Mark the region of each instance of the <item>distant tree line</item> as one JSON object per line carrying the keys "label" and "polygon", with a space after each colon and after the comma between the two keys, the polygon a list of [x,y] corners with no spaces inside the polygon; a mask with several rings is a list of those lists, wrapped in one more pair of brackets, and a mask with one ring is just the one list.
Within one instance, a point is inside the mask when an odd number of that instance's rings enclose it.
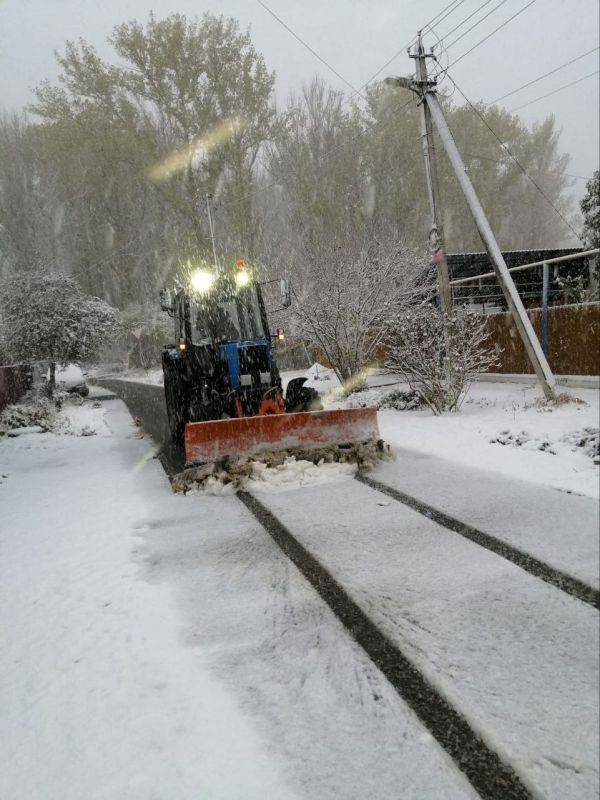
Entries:
{"label": "distant tree line", "polygon": [[[49,268],[70,274],[84,291],[121,308],[154,303],[158,289],[173,277],[182,258],[212,256],[205,207],[207,194],[213,198],[217,245],[222,258],[245,256],[274,274],[288,271],[304,288],[325,249],[330,263],[337,243],[344,243],[340,257],[347,257],[348,242],[361,242],[374,230],[379,241],[401,241],[414,250],[426,241],[429,217],[419,137],[418,111],[404,94],[375,83],[367,89],[367,102],[359,105],[316,78],[279,110],[274,103],[275,76],[235,20],[207,15],[195,21],[176,14],[165,19],[123,23],[110,38],[119,65],[102,60],[89,44],[68,42],[61,56],[59,84],[42,83],[28,112],[0,117],[0,268],[4,277]],[[442,101],[474,184],[503,248],[553,247],[564,243],[567,233],[551,208],[472,111],[446,97]],[[569,157],[561,153],[553,116],[530,129],[518,117],[501,108],[479,105],[479,110],[564,215],[574,214],[566,171]],[[438,154],[448,251],[480,250],[481,244],[441,148]]]}

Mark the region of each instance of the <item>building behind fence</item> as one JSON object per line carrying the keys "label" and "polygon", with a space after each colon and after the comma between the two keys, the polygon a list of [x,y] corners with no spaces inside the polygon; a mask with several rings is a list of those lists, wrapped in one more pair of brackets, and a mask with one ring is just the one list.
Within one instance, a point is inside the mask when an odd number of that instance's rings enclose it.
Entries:
{"label": "building behind fence", "polygon": [[[598,300],[598,265],[595,257],[577,258],[583,248],[547,249],[507,251],[502,254],[510,270],[527,264],[560,258],[573,254],[575,259],[551,265],[548,292],[548,305],[560,305]],[[475,310],[488,314],[506,310],[506,301],[496,278],[492,277],[467,282],[452,286],[454,303],[467,304]],[[486,252],[448,254],[447,259],[452,281],[465,279],[493,271],[493,266]],[[539,266],[523,271],[512,272],[513,280],[525,307],[532,308],[541,305],[543,286],[543,268],[540,262]]]}

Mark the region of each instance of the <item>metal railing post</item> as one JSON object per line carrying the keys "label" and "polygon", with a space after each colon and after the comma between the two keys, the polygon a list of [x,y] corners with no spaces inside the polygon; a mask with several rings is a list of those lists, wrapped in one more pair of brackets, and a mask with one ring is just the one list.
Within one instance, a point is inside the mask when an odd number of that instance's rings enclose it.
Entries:
{"label": "metal railing post", "polygon": [[544,262],[543,267],[542,301],[542,347],[545,357],[548,358],[548,305],[549,283],[549,267],[548,263]]}

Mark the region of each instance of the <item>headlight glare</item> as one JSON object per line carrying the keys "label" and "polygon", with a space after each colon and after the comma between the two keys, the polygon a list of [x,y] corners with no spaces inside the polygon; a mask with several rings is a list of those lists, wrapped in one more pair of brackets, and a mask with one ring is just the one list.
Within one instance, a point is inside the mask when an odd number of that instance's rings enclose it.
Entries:
{"label": "headlight glare", "polygon": [[214,273],[205,269],[196,269],[190,276],[190,283],[193,290],[200,293],[205,293],[210,289],[215,279]]}
{"label": "headlight glare", "polygon": [[235,277],[236,284],[239,288],[247,286],[250,283],[251,277],[248,271],[244,269],[236,272]]}

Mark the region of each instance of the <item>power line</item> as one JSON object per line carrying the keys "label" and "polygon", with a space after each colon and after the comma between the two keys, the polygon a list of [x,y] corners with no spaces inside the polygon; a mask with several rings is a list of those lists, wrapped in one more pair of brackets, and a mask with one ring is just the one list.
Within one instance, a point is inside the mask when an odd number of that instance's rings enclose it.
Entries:
{"label": "power line", "polygon": [[583,81],[598,74],[600,70],[595,70],[595,71],[568,83],[549,92],[517,107],[509,110],[511,113],[524,108],[538,101],[546,98]]}
{"label": "power line", "polygon": [[[507,2],[507,0],[502,0],[495,6],[486,14],[469,28],[461,34],[453,41],[448,45],[446,46],[446,50],[448,50],[484,21],[499,8]],[[444,38],[448,38],[449,34],[447,34]],[[487,6],[487,2],[483,4]]]}
{"label": "power line", "polygon": [[[299,42],[313,55],[337,77],[356,94],[366,99],[362,93],[371,82],[402,53],[413,44],[417,37],[414,37],[402,48],[398,51],[358,89],[347,80],[325,59],[317,52],[303,39],[262,0],[256,1]],[[448,4],[423,27],[428,29],[444,12],[449,11],[438,21],[441,21],[456,10],[466,0],[453,0]]]}
{"label": "power line", "polygon": [[[498,164],[503,163],[503,159],[484,155],[477,153],[463,153],[463,156],[466,158],[489,161],[493,162]],[[589,177],[579,175],[565,172],[566,173],[562,173],[567,177],[574,179],[588,181]]]}
{"label": "power line", "polygon": [[441,43],[459,28],[468,21],[483,8],[489,4],[493,0],[485,0],[485,2],[480,5],[470,14],[462,20],[452,29],[442,36]]}
{"label": "power line", "polygon": [[[463,4],[466,0],[454,0],[446,6],[434,17],[421,28],[422,32],[430,31],[436,35],[433,25],[438,25],[442,22]],[[409,48],[417,41],[416,35],[399,50],[376,72],[366,81],[362,88],[363,90],[400,55],[404,53]],[[472,14],[456,26],[453,30],[461,25],[472,16]],[[485,5],[492,0],[486,0]],[[438,36],[438,42],[440,41]]]}
{"label": "power line", "polygon": [[273,11],[261,0],[256,1],[299,42],[310,52],[337,77],[352,90],[353,94],[358,94],[362,96],[361,92],[362,90],[357,89],[348,81],[330,64],[305,41],[291,28]]}
{"label": "power line", "polygon": [[[456,10],[466,0],[459,0],[458,2],[454,1],[456,2],[451,3],[447,6],[435,17],[423,26],[421,30],[423,33],[427,28],[431,29],[434,23],[438,25],[442,22]],[[444,13],[448,8],[451,9],[439,19],[440,15]],[[417,37],[412,39],[413,43]],[[453,5],[454,5],[454,8],[449,7]]]}
{"label": "power line", "polygon": [[465,94],[452,77],[446,73],[451,81],[454,85],[465,101],[481,120],[503,149],[515,162],[523,174],[532,184],[543,197],[579,241],[582,241],[580,237],[570,223],[565,217],[535,180],[529,174],[517,157],[502,140],[488,122],[478,109]]}
{"label": "power line", "polygon": [[531,0],[526,5],[487,35],[480,40],[468,50],[452,62],[446,69],[452,67],[464,58],[499,31],[533,4],[537,0]]}
{"label": "power line", "polygon": [[549,76],[591,54],[600,48],[597,46],[561,65],[526,83],[489,102],[488,105],[493,105],[506,98],[536,83],[544,78]]}

